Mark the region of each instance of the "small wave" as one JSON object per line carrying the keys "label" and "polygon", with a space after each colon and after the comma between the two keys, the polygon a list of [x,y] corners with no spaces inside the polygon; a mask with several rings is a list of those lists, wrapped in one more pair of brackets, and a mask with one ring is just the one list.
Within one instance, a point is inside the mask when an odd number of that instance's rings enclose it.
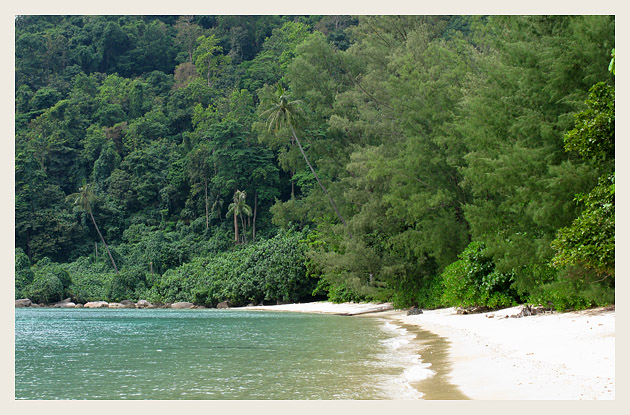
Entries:
{"label": "small wave", "polygon": [[411,384],[427,379],[435,375],[435,372],[430,368],[432,364],[423,362],[421,356],[421,345],[414,343],[415,335],[403,327],[398,326],[386,320],[380,327],[389,337],[381,341],[386,351],[381,356],[381,361],[384,366],[398,368],[396,375],[388,376],[384,384],[384,388],[388,394],[396,397],[396,399],[420,399],[424,394],[416,389]]}

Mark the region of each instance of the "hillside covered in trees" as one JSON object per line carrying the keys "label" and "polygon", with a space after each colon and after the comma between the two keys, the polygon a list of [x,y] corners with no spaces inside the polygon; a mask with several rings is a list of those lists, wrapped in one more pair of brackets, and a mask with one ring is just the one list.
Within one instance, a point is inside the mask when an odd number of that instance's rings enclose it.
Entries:
{"label": "hillside covered in trees", "polygon": [[15,22],[15,296],[47,304],[71,296],[76,302],[148,299],[157,303],[188,301],[209,307],[226,300],[239,304],[328,298],[332,301],[388,300],[400,307],[485,306],[494,308],[526,302],[556,305],[559,310],[614,303],[614,72],[615,20],[608,16],[126,16],[17,16]]}

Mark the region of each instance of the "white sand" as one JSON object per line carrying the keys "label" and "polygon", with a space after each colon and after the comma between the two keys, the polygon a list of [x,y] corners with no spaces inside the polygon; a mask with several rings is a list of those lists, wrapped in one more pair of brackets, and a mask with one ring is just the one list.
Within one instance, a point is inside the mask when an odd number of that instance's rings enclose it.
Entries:
{"label": "white sand", "polygon": [[281,311],[300,312],[323,314],[357,315],[390,310],[394,309],[390,303],[376,304],[378,303],[345,303],[337,304],[329,302],[313,302],[309,303],[289,304],[278,305],[242,307],[242,309],[251,310]]}
{"label": "white sand", "polygon": [[[470,398],[484,400],[510,399],[545,400],[588,400],[615,399],[615,311],[600,309],[566,313],[542,314],[520,318],[503,318],[520,312],[520,308],[516,307],[489,313],[466,315],[457,315],[454,309],[424,310],[423,314],[408,317],[405,311],[398,311],[373,314],[393,319],[401,323],[417,326],[447,339],[451,345],[449,354],[452,362],[451,382]],[[370,304],[317,302],[312,303],[254,307],[248,309],[340,314],[359,314],[391,308],[390,304]]]}

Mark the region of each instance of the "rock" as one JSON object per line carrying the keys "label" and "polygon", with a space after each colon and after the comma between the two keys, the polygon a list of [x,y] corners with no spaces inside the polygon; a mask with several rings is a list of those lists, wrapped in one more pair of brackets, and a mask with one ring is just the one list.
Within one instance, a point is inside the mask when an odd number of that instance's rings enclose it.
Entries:
{"label": "rock", "polygon": [[464,315],[471,314],[485,313],[493,310],[485,306],[473,306],[464,308],[459,307],[455,313]]}
{"label": "rock", "polygon": [[75,306],[75,308],[84,308],[84,305],[80,303],[77,303]]}
{"label": "rock", "polygon": [[68,303],[69,304],[73,304],[72,305],[73,308],[75,304],[73,303],[71,303],[71,299],[69,298],[67,298],[63,300],[52,304],[52,307],[57,308],[66,308]]}
{"label": "rock", "polygon": [[171,306],[171,308],[178,309],[190,309],[194,307],[194,304],[189,302],[176,302],[178,303],[173,303]]}
{"label": "rock", "polygon": [[407,315],[416,315],[423,314],[423,312],[420,308],[416,307],[412,307],[407,311]]}
{"label": "rock", "polygon": [[108,304],[108,308],[113,309],[126,308],[125,306],[120,303],[113,302]]}
{"label": "rock", "polygon": [[70,298],[68,298],[66,299],[61,301],[53,304],[52,307],[57,308],[74,308],[76,304],[72,302]]}
{"label": "rock", "polygon": [[217,306],[218,309],[226,309],[230,308],[231,304],[229,301],[226,301],[219,303]]}
{"label": "rock", "polygon": [[15,307],[31,307],[33,304],[31,300],[26,298],[27,299],[21,299],[15,300]]}
{"label": "rock", "polygon": [[551,308],[544,307],[540,306],[536,307],[532,307],[532,305],[526,305],[521,308],[520,312],[514,315],[513,315],[509,317],[516,318],[521,318],[523,317],[535,315],[543,313],[553,313],[553,309]]}
{"label": "rock", "polygon": [[108,308],[109,304],[108,302],[102,301],[98,301],[94,302],[89,302],[84,305],[85,308]]}
{"label": "rock", "polygon": [[136,303],[136,307],[139,308],[152,308],[154,307],[153,304],[152,304],[146,300],[140,300]]}
{"label": "rock", "polygon": [[132,301],[128,300],[123,300],[120,302],[121,308],[136,308],[136,304]]}

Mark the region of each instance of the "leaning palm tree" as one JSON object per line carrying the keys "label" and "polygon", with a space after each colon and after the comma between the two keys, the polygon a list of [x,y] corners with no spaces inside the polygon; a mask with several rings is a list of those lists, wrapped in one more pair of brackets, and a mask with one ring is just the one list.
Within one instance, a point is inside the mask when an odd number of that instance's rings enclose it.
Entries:
{"label": "leaning palm tree", "polygon": [[100,238],[106,249],[113,266],[117,274],[119,274],[118,269],[109,249],[95,221],[94,217],[92,213],[91,204],[95,201],[95,196],[89,184],[85,184],[79,188],[79,192],[67,196],[67,200],[72,200],[75,205],[82,209],[83,211],[88,213],[97,232]]}
{"label": "leaning palm tree", "polygon": [[[244,231],[245,227],[243,218],[243,214],[250,216],[252,215],[252,211],[251,207],[246,204],[246,192],[238,190],[237,189],[233,197],[233,202],[228,207],[228,211],[226,217],[233,215],[234,220],[235,236],[235,244],[239,244],[239,232],[237,216],[241,221],[241,225]],[[243,239],[245,242],[245,238],[243,234]]]}
{"label": "leaning palm tree", "polygon": [[276,95],[277,101],[268,109],[260,115],[267,118],[267,124],[269,131],[273,130],[276,134],[281,127],[286,126],[290,129],[294,141],[296,142],[303,157],[323,192],[328,198],[334,210],[351,237],[353,237],[343,217],[339,211],[334,201],[320,180],[317,174],[308,159],[295,131],[295,127],[302,120],[301,113],[301,108],[302,102],[298,100],[289,101],[288,95],[280,84],[278,84]]}

